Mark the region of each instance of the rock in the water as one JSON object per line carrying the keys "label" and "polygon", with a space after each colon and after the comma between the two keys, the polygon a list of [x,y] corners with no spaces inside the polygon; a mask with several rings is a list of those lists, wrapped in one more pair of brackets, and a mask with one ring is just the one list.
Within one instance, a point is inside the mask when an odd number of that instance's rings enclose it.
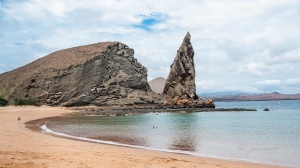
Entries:
{"label": "rock in the water", "polygon": [[192,45],[190,41],[192,36],[188,33],[187,33],[178,51],[174,61],[171,66],[170,72],[166,82],[165,85],[163,92],[167,97],[173,98],[177,96],[178,96],[182,99],[197,99],[195,83],[195,76],[194,55],[194,51]]}
{"label": "rock in the water", "polygon": [[187,107],[210,108],[215,108],[214,102],[211,98],[203,101],[198,100],[199,98],[196,93],[195,78],[194,50],[190,41],[192,36],[188,33],[187,33],[178,51],[174,61],[171,66],[170,72],[165,84],[163,92],[165,96],[165,105],[168,106]]}
{"label": "rock in the water", "polygon": [[203,103],[201,104],[205,107],[210,107],[215,108],[214,102],[213,99],[207,99],[202,102],[199,103]]}
{"label": "rock in the water", "polygon": [[29,64],[9,72],[0,75],[0,95],[5,96],[11,103],[16,98],[21,98],[28,97],[36,99],[42,104],[55,105],[63,105],[67,106],[92,104],[99,105],[139,104],[154,103],[157,101],[155,94],[151,90],[147,82],[147,69],[138,62],[133,56],[135,51],[123,43],[117,42],[104,42],[89,45],[76,47],[55,52]]}

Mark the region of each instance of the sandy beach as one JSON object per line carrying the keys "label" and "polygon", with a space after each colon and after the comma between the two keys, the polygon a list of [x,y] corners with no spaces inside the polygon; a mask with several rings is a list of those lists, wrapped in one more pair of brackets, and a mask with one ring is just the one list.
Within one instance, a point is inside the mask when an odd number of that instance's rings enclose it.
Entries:
{"label": "sandy beach", "polygon": [[[0,129],[0,167],[6,168],[13,167],[25,167],[23,168],[39,167],[118,167],[124,168],[129,167],[168,167],[172,168],[179,167],[200,167],[205,168],[224,167],[253,167],[257,168],[262,167],[276,167],[274,166],[235,161],[217,159],[170,153],[140,149],[93,143],[62,138],[48,135],[38,132],[32,131],[25,127],[25,122],[47,117],[58,116],[74,111],[61,107],[50,107],[46,106],[36,107],[31,106],[21,107],[10,106],[8,107],[0,107],[0,118],[1,122]],[[21,121],[16,120],[21,115]]]}

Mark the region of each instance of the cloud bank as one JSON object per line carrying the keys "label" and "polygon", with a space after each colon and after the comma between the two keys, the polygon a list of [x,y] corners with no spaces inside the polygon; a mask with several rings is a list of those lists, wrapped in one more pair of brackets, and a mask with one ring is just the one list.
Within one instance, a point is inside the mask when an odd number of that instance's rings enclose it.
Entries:
{"label": "cloud bank", "polygon": [[87,0],[83,1],[59,0],[44,1],[40,0],[0,0],[0,73],[12,70],[57,50],[76,46],[105,41],[120,41],[135,49],[135,56],[148,70],[148,81],[159,76],[167,77],[170,66],[185,35],[189,31],[192,36],[192,42],[195,52],[197,92],[237,91],[254,92],[270,92],[277,91],[283,93],[300,93],[300,71],[300,10],[300,0],[219,0],[167,0],[163,1],[153,0],[106,0],[101,1]]}

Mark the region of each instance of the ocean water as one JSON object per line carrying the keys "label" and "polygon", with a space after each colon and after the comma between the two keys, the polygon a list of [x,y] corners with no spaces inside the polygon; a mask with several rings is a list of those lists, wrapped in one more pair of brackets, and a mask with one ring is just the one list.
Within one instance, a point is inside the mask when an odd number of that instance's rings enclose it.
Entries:
{"label": "ocean water", "polygon": [[[259,110],[255,112],[210,112],[188,113],[183,112],[175,113],[151,113],[132,116],[89,116],[62,118],[57,118],[54,120],[49,120],[42,128],[45,132],[73,138],[96,142],[136,147],[148,149],[210,157],[265,163],[284,165],[290,167],[300,167],[300,100],[283,100],[279,101],[256,101],[234,102],[217,102],[215,103],[218,108],[253,108]],[[264,108],[270,108],[268,112],[263,111]]]}

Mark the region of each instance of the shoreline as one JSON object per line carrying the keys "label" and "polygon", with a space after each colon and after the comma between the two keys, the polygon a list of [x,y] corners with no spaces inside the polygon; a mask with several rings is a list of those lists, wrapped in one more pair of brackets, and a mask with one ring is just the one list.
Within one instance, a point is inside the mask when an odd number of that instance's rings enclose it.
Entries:
{"label": "shoreline", "polygon": [[114,115],[117,116],[133,115],[148,113],[176,113],[181,112],[188,113],[209,112],[257,112],[257,109],[237,108],[181,108],[174,106],[156,107],[158,106],[149,105],[151,106],[121,106],[123,107],[117,106],[111,106],[105,107],[91,106],[71,107],[67,107],[67,109],[73,110],[77,112],[73,114],[77,116],[88,115],[110,116]]}
{"label": "shoreline", "polygon": [[[96,143],[68,139],[55,136],[51,136],[30,130],[24,126],[26,122],[49,117],[63,116],[66,114],[73,114],[75,110],[69,110],[63,107],[47,107],[49,106],[35,107],[30,106],[24,107],[17,107],[12,106],[0,108],[0,118],[4,124],[0,126],[0,135],[1,133],[0,145],[2,146],[0,164],[6,167],[10,167],[23,165],[23,167],[58,167],[62,166],[67,167],[100,167],[114,167],[198,167],[277,167],[279,166],[249,162],[206,157],[181,154],[164,152],[151,150]],[[17,116],[21,116],[21,121],[17,121]]]}
{"label": "shoreline", "polygon": [[124,143],[117,142],[111,141],[107,141],[99,139],[94,139],[82,137],[79,137],[63,133],[55,132],[47,127],[46,124],[46,120],[51,119],[60,118],[60,116],[55,117],[52,117],[35,120],[27,122],[25,124],[27,128],[33,131],[46,134],[52,136],[73,140],[82,141],[92,143],[102,144],[109,145],[124,147],[146,150],[147,150],[160,152],[178,154],[183,155],[187,155],[191,156],[208,158],[226,160],[233,161],[250,163],[259,164],[263,164],[269,166],[283,166],[285,165],[275,164],[275,163],[259,161],[247,160],[240,159],[227,157],[223,157],[204,155],[198,155],[191,152],[186,151],[174,150],[166,150],[148,147],[142,146],[132,145]]}

